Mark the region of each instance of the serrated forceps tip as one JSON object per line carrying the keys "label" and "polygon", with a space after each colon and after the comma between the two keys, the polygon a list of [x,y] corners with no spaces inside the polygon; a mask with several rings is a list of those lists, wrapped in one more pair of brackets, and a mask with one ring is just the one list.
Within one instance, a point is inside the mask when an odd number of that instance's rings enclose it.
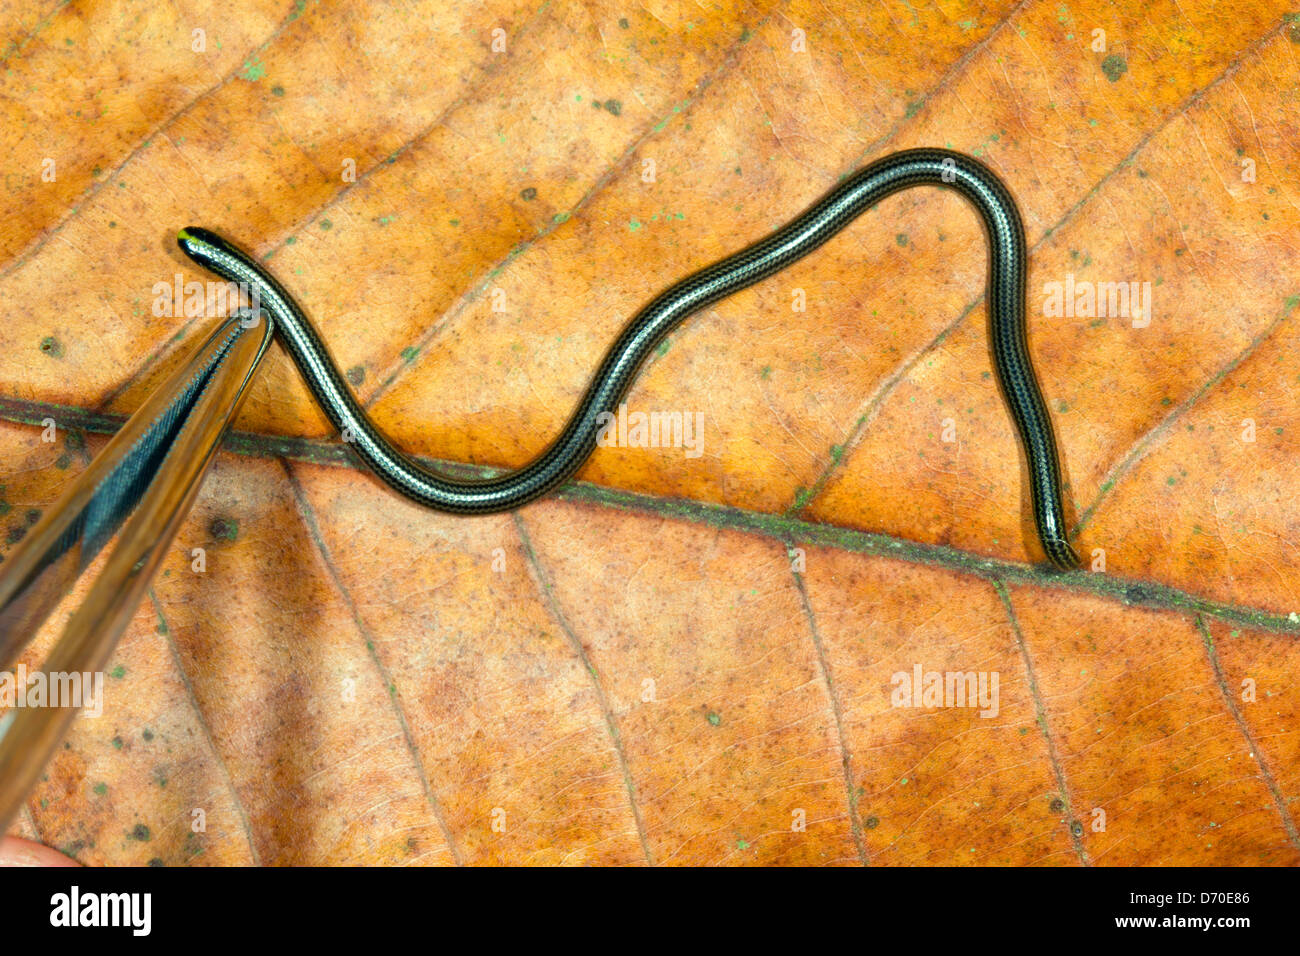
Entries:
{"label": "serrated forceps tip", "polygon": [[[0,670],[11,670],[22,650],[115,534],[118,542],[101,565],[43,666],[48,693],[51,675],[82,675],[100,672],[135,612],[175,534],[189,510],[221,440],[236,415],[273,334],[270,321],[263,312],[245,309],[215,322],[209,334],[168,379],[151,394],[0,565]],[[40,706],[13,706],[0,716],[0,834],[4,833],[81,706],[51,697]]]}

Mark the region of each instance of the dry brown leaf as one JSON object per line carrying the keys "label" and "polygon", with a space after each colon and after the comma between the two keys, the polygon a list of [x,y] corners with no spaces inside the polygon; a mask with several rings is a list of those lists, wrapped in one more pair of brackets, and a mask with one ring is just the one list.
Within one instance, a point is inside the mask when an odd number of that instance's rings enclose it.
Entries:
{"label": "dry brown leaf", "polygon": [[[703,413],[703,451],[602,447],[563,494],[506,516],[453,519],[397,499],[344,455],[285,355],[275,349],[173,550],[110,665],[104,716],[78,721],[13,830],[91,863],[383,863],[1290,864],[1300,863],[1300,690],[1297,308],[1300,298],[1300,15],[1287,3],[999,3],[966,9],[891,3],[595,4],[305,2],[194,6],[49,2],[0,9],[6,179],[0,189],[0,527],[10,548],[197,337],[202,319],[154,314],[154,284],[200,277],[172,241],[179,226],[207,225],[256,250],[303,301],[379,424],[412,453],[478,465],[522,465],[559,430],[603,352],[631,313],[674,279],[769,232],[864,162],[912,145],[941,145],[980,156],[1008,183],[1021,205],[1033,254],[1029,288],[1033,353],[1056,423],[1088,574],[1064,580],[1038,568],[1015,438],[988,365],[983,294],[985,248],[975,216],[957,197],[928,189],[894,197],[781,276],[718,304],[675,333],[635,386],[632,408]],[[1154,308],[1144,329],[1124,317],[1043,317],[1043,287],[1069,275],[1079,282],[1151,282]],[[998,711],[893,707],[893,676],[914,669],[998,674]],[[57,636],[58,616],[23,657],[35,667]]]}

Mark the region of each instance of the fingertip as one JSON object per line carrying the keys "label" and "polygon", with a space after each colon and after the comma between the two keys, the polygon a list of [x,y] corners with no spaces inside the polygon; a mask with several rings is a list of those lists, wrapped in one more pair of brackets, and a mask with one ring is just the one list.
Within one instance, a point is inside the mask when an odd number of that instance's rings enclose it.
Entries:
{"label": "fingertip", "polygon": [[82,865],[67,856],[41,844],[17,837],[6,837],[0,840],[0,868],[7,867],[76,867]]}

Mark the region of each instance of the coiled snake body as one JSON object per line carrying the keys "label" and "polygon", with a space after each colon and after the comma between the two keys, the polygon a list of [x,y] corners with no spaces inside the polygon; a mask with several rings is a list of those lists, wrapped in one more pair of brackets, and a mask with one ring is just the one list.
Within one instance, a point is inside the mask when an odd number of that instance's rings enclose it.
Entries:
{"label": "coiled snake body", "polygon": [[350,441],[367,465],[395,491],[431,509],[460,514],[481,514],[514,509],[549,492],[577,471],[595,449],[605,412],[615,413],[645,361],[664,338],[690,315],[777,272],[821,246],[864,211],[895,192],[920,184],[951,188],[971,201],[984,223],[989,245],[988,311],[995,369],[1028,462],[1031,498],[1038,537],[1049,560],[1060,569],[1077,568],[1079,560],[1069,542],[1064,516],[1060,470],[1050,417],[1035,377],[1026,343],[1026,292],[1027,252],[1022,222],[1010,192],[988,168],[971,157],[943,149],[915,149],[888,155],[849,176],[801,215],[765,238],[671,285],[637,313],[611,346],[564,429],[542,453],[518,470],[485,480],[459,480],[430,472],[395,447],[374,425],[352,393],[311,321],[283,286],[247,253],[210,231],[193,227],[180,231],[177,244],[192,259],[228,281],[241,283],[256,297],[326,416]]}

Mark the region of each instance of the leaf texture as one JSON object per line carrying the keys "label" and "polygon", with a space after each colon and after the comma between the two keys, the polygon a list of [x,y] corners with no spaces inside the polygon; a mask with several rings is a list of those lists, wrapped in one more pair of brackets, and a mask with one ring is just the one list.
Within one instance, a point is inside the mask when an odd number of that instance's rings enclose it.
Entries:
{"label": "leaf texture", "polygon": [[[699,414],[701,448],[602,447],[561,494],[510,514],[465,520],[394,498],[340,446],[283,351],[274,349],[146,601],[109,665],[103,716],[78,721],[13,830],[92,864],[670,864],[1293,865],[1300,861],[1300,600],[1297,329],[1300,277],[1300,15],[1287,3],[847,3],[410,3],[374,6],[354,0],[168,5],[120,1],[7,5],[0,10],[6,177],[0,191],[0,538],[7,552],[201,333],[203,318],[156,308],[159,285],[205,280],[174,247],[178,227],[203,224],[254,250],[305,304],[374,419],[412,454],[476,466],[519,467],[548,445],[627,318],[671,281],[767,234],[865,162],[914,145],[956,148],[988,162],[1018,198],[1029,238],[1031,348],[1058,434],[1085,573],[1064,577],[1040,569],[1019,451],[987,355],[984,240],[975,214],[956,195],[916,189],[882,202],[811,257],[689,320],[641,373],[628,407]],[[897,676],[915,670],[998,675],[997,708],[896,706]],[[1044,315],[1048,286],[1071,283],[1151,283],[1146,315]],[[31,669],[49,652],[76,592],[22,658]]]}

